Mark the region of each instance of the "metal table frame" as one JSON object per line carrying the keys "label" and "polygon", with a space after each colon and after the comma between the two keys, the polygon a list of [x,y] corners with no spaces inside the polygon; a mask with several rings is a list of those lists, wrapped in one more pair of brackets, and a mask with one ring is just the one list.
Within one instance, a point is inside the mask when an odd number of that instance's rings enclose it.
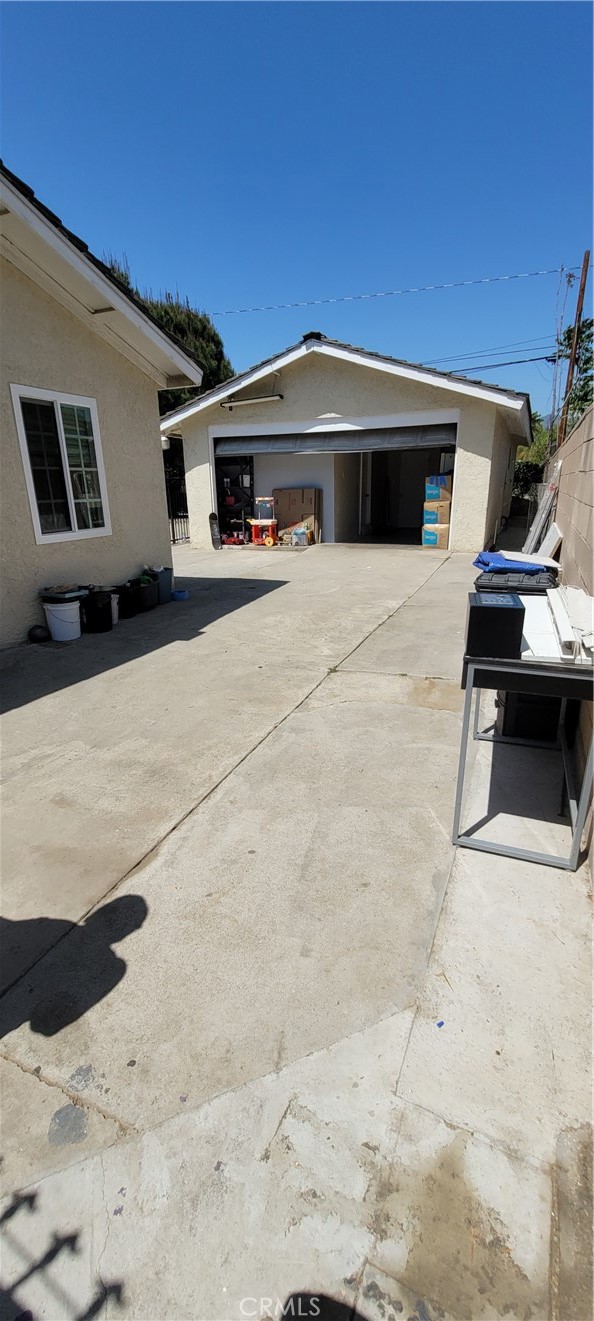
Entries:
{"label": "metal table frame", "polygon": [[[532,661],[466,657],[464,663],[466,671],[466,686],[452,838],[454,845],[575,871],[579,861],[581,845],[594,779],[594,752],[591,738],[580,789],[576,785],[564,728],[567,699],[592,700],[593,667],[579,664],[569,665]],[[572,830],[571,850],[567,856],[559,856],[475,838],[460,829],[470,723],[473,699],[476,693],[473,739],[549,749],[561,748]],[[541,743],[478,731],[482,689],[506,689],[506,675],[514,692],[538,692],[561,697],[561,713],[557,742]]]}

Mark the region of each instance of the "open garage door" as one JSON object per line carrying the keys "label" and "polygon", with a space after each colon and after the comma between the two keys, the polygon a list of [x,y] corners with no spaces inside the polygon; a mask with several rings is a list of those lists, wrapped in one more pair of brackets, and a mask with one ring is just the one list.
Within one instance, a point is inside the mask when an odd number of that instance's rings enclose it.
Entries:
{"label": "open garage door", "polygon": [[214,444],[215,456],[242,456],[260,453],[359,453],[363,452],[414,449],[435,449],[456,445],[456,423],[433,426],[366,430],[361,429],[321,431],[280,435],[228,437],[215,439]]}
{"label": "open garage door", "polygon": [[[254,490],[257,495],[271,495],[275,489],[314,487],[320,490],[322,510],[322,540],[334,542],[352,542],[360,540],[406,544],[421,544],[425,479],[430,474],[454,470],[457,429],[455,422],[443,424],[394,428],[357,428],[265,435],[224,436],[214,440],[216,472],[230,464],[253,463]],[[221,514],[221,500],[219,491],[219,518]]]}

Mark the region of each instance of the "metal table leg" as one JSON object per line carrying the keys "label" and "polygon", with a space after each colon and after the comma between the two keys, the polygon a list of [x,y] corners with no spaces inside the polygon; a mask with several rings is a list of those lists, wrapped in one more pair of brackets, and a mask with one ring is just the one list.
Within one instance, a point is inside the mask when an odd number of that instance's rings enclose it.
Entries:
{"label": "metal table leg", "polygon": [[576,870],[579,859],[581,844],[581,838],[584,830],[594,778],[594,745],[593,740],[591,736],[589,749],[585,765],[577,813],[573,828],[572,845],[570,855],[570,870]]}
{"label": "metal table leg", "polygon": [[473,685],[475,666],[469,661],[467,670],[465,700],[464,705],[459,759],[455,802],[452,841],[457,845],[460,841],[459,829],[464,785],[467,752],[468,736],[472,703],[474,691]]}
{"label": "metal table leg", "polygon": [[[578,800],[573,784],[567,746],[564,737],[560,738],[563,754],[564,773],[567,780],[572,824],[572,838],[569,856],[549,854],[474,838],[459,831],[464,787],[469,731],[474,690],[473,685],[475,666],[469,661],[467,675],[454,812],[452,839],[454,845],[526,861],[532,861],[568,870],[575,871],[579,862],[581,839],[585,825],[594,779],[594,735],[591,739]],[[501,737],[485,741],[518,743],[522,740]],[[478,712],[481,692],[477,689],[477,700],[474,729],[478,727]],[[539,746],[536,742],[527,746]]]}

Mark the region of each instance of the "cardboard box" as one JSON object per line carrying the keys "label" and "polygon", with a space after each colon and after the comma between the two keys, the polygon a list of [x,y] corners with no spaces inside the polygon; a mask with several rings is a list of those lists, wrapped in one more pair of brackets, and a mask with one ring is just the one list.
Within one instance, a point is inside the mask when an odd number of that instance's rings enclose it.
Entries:
{"label": "cardboard box", "polygon": [[436,524],[447,524],[450,520],[450,514],[451,504],[449,501],[441,500],[439,501],[425,501],[424,505],[423,522],[424,526]]}
{"label": "cardboard box", "polygon": [[433,524],[429,526],[424,525],[422,529],[422,545],[439,549],[448,549],[449,528],[449,524]]}
{"label": "cardboard box", "polygon": [[277,518],[279,536],[284,531],[289,531],[298,524],[304,524],[313,534],[316,542],[321,541],[321,499],[322,493],[319,488],[275,488],[272,493],[275,500],[275,514]]}
{"label": "cardboard box", "polygon": [[452,496],[452,474],[438,474],[427,477],[425,483],[425,501],[429,502],[451,500]]}

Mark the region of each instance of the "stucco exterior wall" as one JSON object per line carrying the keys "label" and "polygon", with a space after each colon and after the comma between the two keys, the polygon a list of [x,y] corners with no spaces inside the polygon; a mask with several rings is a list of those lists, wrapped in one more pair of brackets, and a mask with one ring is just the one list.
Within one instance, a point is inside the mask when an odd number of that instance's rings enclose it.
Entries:
{"label": "stucco exterior wall", "polygon": [[334,541],[334,472],[332,455],[318,454],[299,455],[291,453],[286,454],[263,453],[254,455],[254,495],[259,496],[270,495],[275,488],[308,487],[316,487],[322,490],[322,541]]}
{"label": "stucco exterior wall", "polygon": [[485,545],[491,545],[494,541],[503,517],[508,517],[510,509],[513,486],[513,478],[517,441],[510,436],[502,416],[498,414],[496,418],[489,483]]}
{"label": "stucco exterior wall", "polygon": [[191,542],[196,546],[210,545],[208,518],[213,506],[209,466],[208,427],[216,428],[218,434],[233,434],[233,430],[245,425],[299,423],[331,415],[338,417],[368,417],[437,409],[460,409],[454,493],[456,507],[452,521],[451,547],[456,550],[476,551],[485,545],[490,468],[497,410],[493,404],[468,399],[444,389],[384,374],[380,371],[312,353],[284,368],[274,387],[284,395],[282,401],[242,407],[232,416],[217,403],[182,423]]}
{"label": "stucco exterior wall", "polygon": [[[111,584],[136,573],[144,563],[171,563],[171,556],[156,384],[4,259],[1,268],[2,355],[0,381],[1,467],[0,526],[3,569],[2,598],[2,642],[4,646],[24,640],[29,626],[44,619],[37,596],[40,587],[59,582]],[[93,397],[97,405],[112,530],[109,536],[36,545],[10,391],[10,383]]]}

